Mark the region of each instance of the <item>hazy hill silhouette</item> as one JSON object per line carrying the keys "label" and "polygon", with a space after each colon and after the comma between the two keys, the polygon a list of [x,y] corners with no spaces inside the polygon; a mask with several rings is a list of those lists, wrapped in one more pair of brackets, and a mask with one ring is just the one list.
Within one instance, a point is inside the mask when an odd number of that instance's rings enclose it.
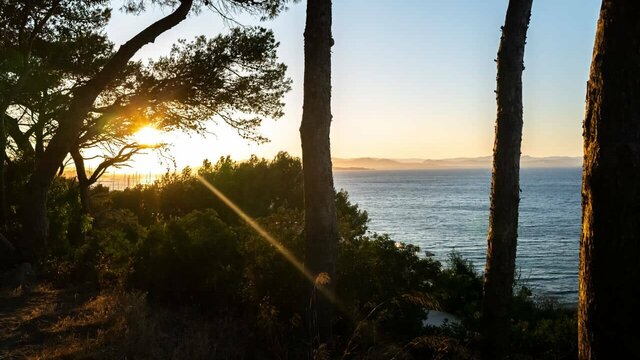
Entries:
{"label": "hazy hill silhouette", "polygon": [[[360,158],[333,158],[333,166],[337,169],[348,169],[392,170],[447,169],[472,169],[476,168],[483,169],[490,169],[492,165],[492,156],[484,156],[482,157],[466,158],[434,159],[397,159],[375,158],[368,157]],[[557,156],[549,157],[534,157],[525,155],[521,157],[521,166],[524,168],[549,168],[582,167],[582,157]]]}

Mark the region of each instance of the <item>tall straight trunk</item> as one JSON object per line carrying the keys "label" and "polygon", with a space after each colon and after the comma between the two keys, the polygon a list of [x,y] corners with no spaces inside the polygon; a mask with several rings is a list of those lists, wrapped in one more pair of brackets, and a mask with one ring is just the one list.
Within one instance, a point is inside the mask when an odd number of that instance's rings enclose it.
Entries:
{"label": "tall straight trunk", "polygon": [[[332,166],[330,149],[331,101],[331,50],[333,39],[331,34],[332,12],[331,0],[308,0],[307,7],[306,27],[304,35],[305,46],[304,100],[302,121],[300,129],[303,158],[305,222],[306,265],[311,273],[316,277],[321,274],[328,275],[329,282],[323,286],[330,291],[334,291],[338,237]],[[314,345],[330,342],[331,337],[332,304],[327,298],[321,295],[313,288],[308,317],[308,323]]]}
{"label": "tall straight trunk", "polygon": [[523,119],[522,90],[522,77],[526,36],[531,12],[532,0],[510,0],[502,32],[497,58],[497,115],[494,151],[487,256],[483,290],[484,294],[482,310],[483,333],[486,358],[504,358],[508,347],[509,323],[509,314],[514,278],[517,238],[519,195],[519,176]]}
{"label": "tall straight trunk", "polygon": [[582,227],[579,281],[579,359],[640,359],[640,350],[638,343],[640,337],[638,297],[640,293],[640,268],[637,263],[640,245],[640,4],[637,0],[604,0],[600,12],[586,97],[586,112],[583,130],[584,148],[582,199]]}

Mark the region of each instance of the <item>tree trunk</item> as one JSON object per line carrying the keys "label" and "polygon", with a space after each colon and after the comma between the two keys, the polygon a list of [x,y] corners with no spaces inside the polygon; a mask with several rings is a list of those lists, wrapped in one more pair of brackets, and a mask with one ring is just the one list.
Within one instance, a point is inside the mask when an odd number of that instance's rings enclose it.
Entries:
{"label": "tree trunk", "polygon": [[[306,266],[315,277],[321,274],[328,275],[328,283],[324,286],[331,293],[335,286],[335,278],[338,235],[330,146],[331,104],[331,49],[333,42],[331,31],[332,14],[331,9],[332,5],[330,0],[308,0],[307,5],[306,27],[304,35],[305,45],[304,101],[302,121],[300,129],[303,158],[305,222]],[[308,322],[313,347],[323,343],[329,343],[331,339],[332,305],[330,300],[316,291],[314,286],[308,317]]]}
{"label": "tree trunk", "polygon": [[586,100],[587,104],[583,130],[584,142],[584,153],[582,199],[582,216],[583,220],[580,257],[579,301],[579,359],[640,359],[638,343],[640,337],[638,297],[640,290],[640,267],[636,264],[640,250],[640,20],[640,3],[636,0],[605,0],[602,4],[598,23]]}
{"label": "tree trunk", "polygon": [[85,217],[89,215],[90,209],[90,189],[91,183],[87,177],[83,158],[78,148],[74,147],[70,152],[73,159],[76,170],[78,185],[78,191],[80,203],[80,207],[69,225],[69,241],[72,246],[77,246],[84,243],[85,237],[83,226]]}
{"label": "tree trunk", "polygon": [[131,58],[145,45],[154,41],[161,34],[183,21],[191,9],[193,0],[181,0],[179,6],[171,13],[150,25],[121,46],[118,50],[98,73],[81,87],[74,91],[74,97],[67,111],[60,116],[61,120],[58,128],[41,157],[37,159],[35,169],[27,185],[27,194],[20,209],[22,230],[20,252],[25,261],[35,263],[44,252],[48,233],[47,206],[46,202],[48,189],[64,159],[77,141],[84,120],[93,105],[96,98],[111,81],[114,77],[119,75]]}
{"label": "tree trunk", "polygon": [[73,139],[70,131],[61,124],[59,133],[54,136],[42,156],[37,162],[34,170],[26,186],[25,194],[19,210],[22,229],[21,240],[18,247],[24,261],[36,264],[44,254],[48,238],[47,198],[49,188],[68,152],[70,143]]}
{"label": "tree trunk", "polygon": [[70,153],[73,159],[75,165],[78,182],[78,188],[81,206],[81,211],[83,215],[88,215],[90,210],[90,198],[89,193],[91,184],[87,176],[83,158],[78,148],[76,147],[71,150]]}
{"label": "tree trunk", "polygon": [[49,224],[47,214],[47,198],[50,182],[46,184],[43,182],[33,182],[28,185],[25,194],[20,214],[22,226],[22,233],[21,240],[18,244],[19,254],[23,261],[35,264],[44,254],[48,237]]}
{"label": "tree trunk", "polygon": [[532,0],[510,0],[507,11],[497,58],[497,115],[494,153],[487,255],[484,283],[484,296],[482,310],[485,357],[493,359],[505,357],[508,349],[509,321],[509,312],[513,286],[516,254],[519,196],[519,175],[523,118],[522,91],[522,77],[526,36],[531,12]]}
{"label": "tree trunk", "polygon": [[6,177],[6,160],[7,136],[5,124],[5,115],[6,107],[2,106],[1,108],[3,112],[0,116],[0,187],[0,233],[6,233],[8,217],[8,205],[6,193],[7,186]]}
{"label": "tree trunk", "polygon": [[87,184],[89,183],[79,183],[79,194],[81,207],[81,211],[83,215],[88,215],[90,211],[91,202],[90,199],[90,185]]}

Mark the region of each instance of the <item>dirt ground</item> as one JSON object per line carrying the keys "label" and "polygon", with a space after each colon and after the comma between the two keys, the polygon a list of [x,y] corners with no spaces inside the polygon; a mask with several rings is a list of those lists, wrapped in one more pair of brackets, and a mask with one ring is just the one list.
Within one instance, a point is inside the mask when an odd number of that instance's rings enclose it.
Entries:
{"label": "dirt ground", "polygon": [[0,290],[0,359],[48,359],[81,358],[96,343],[102,328],[110,318],[102,309],[104,300],[96,291],[79,288],[57,289],[47,284],[39,284],[29,288],[6,289]]}
{"label": "dirt ground", "polygon": [[247,330],[234,321],[224,318],[217,321],[210,321],[193,312],[183,311],[171,311],[150,307],[143,292],[114,289],[99,291],[92,287],[67,287],[63,289],[41,283],[30,288],[0,289],[0,360],[27,359],[208,359],[216,358],[231,359],[245,358],[247,346],[245,341]]}

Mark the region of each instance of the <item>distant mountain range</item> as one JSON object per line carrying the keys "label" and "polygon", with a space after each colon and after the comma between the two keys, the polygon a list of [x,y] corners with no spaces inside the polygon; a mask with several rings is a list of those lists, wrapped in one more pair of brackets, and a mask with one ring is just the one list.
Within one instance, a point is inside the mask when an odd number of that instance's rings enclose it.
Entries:
{"label": "distant mountain range", "polygon": [[[405,159],[365,158],[354,158],[350,159],[342,158],[333,158],[333,166],[335,170],[408,170],[431,169],[464,169],[483,168],[490,169],[492,166],[492,156],[483,156],[485,157],[439,159],[435,160],[431,159]],[[582,157],[576,157],[559,156],[547,157],[534,157],[526,155],[521,157],[521,168],[557,168],[582,167]]]}

